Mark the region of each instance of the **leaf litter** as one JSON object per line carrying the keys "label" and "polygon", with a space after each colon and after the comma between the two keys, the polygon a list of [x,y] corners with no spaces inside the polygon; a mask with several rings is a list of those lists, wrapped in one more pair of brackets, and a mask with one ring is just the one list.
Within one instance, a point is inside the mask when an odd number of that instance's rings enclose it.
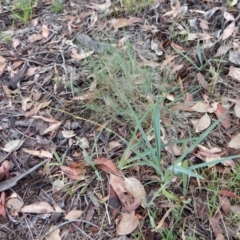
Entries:
{"label": "leaf litter", "polygon": [[[33,235],[40,239],[47,232],[46,239],[73,239],[76,234],[78,238],[121,239],[116,235],[147,239],[150,230],[152,238],[163,238],[168,231],[174,232],[174,236],[206,238],[213,234],[216,239],[233,239],[237,236],[227,230],[236,227],[236,223],[229,221],[230,214],[237,214],[239,199],[238,183],[239,159],[229,159],[216,166],[210,163],[222,158],[239,154],[240,144],[238,127],[239,123],[239,85],[240,81],[238,15],[238,1],[231,1],[227,7],[217,2],[196,2],[192,4],[176,1],[153,3],[140,9],[127,11],[126,1],[84,1],[80,4],[75,0],[63,4],[64,12],[57,14],[43,1],[36,1],[28,23],[23,24],[22,15],[18,15],[19,22],[14,20],[15,7],[13,3],[0,3],[0,15],[2,20],[0,46],[0,74],[2,82],[0,130],[2,152],[0,156],[1,164],[0,170],[1,182],[0,214],[12,238],[26,239]],[[122,117],[125,111],[117,108],[118,98],[129,86],[130,78],[135,78],[134,82],[139,88],[145,84],[146,74],[132,72],[119,85],[119,90],[111,100],[108,95],[111,88],[105,84],[103,96],[98,91],[102,86],[99,73],[104,73],[104,81],[114,73],[111,84],[124,75],[119,69],[112,70],[111,60],[107,62],[107,67],[97,65],[97,75],[91,70],[91,64],[110,59],[116,49],[126,53],[130,42],[136,54],[127,68],[131,65],[150,70],[153,92],[139,94],[132,91],[131,102],[136,101],[135,110],[145,104],[144,113],[161,95],[164,99],[161,105],[161,156],[163,169],[170,165],[190,147],[182,137],[195,138],[209,129],[218,118],[221,123],[190,152],[185,158],[192,167],[199,161],[209,163],[207,168],[203,168],[205,180],[174,176],[167,187],[163,186],[153,168],[142,164],[145,157],[141,152],[147,146],[139,146],[139,142],[144,136],[138,132],[133,142],[130,136],[136,126]],[[185,228],[180,228],[173,215],[180,207],[184,216]],[[209,205],[209,209],[194,206],[197,195],[202,197],[202,204]],[[41,219],[52,223],[44,230],[35,223]],[[147,134],[147,139],[155,146],[157,139],[154,134]],[[52,220],[57,211],[56,206],[67,213],[63,219],[62,214]],[[24,216],[34,227],[29,229],[18,216]],[[97,101],[103,105],[104,113],[96,114],[100,107],[91,105]],[[12,230],[13,223],[20,220],[24,230],[18,226]],[[211,181],[215,184],[215,195],[209,190]],[[195,221],[196,216],[200,216],[200,226]],[[150,130],[151,120],[148,124],[143,130]],[[6,234],[0,232],[1,239],[6,239]],[[118,69],[126,59],[124,55],[124,60],[120,59]],[[213,199],[216,209],[211,208]],[[118,112],[112,114],[114,107]],[[214,179],[215,171],[219,175]],[[83,110],[86,104],[88,111]]]}

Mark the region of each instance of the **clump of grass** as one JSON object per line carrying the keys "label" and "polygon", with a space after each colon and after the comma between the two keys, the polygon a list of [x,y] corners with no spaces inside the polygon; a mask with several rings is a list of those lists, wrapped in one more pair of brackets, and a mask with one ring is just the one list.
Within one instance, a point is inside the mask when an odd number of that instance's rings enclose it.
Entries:
{"label": "clump of grass", "polygon": [[13,3],[14,9],[9,9],[9,10],[14,18],[24,23],[25,24],[27,24],[32,17],[32,14],[33,8],[37,2],[37,0],[15,0]]}
{"label": "clump of grass", "polygon": [[12,42],[11,34],[9,34],[5,32],[1,32],[0,35],[4,43],[9,44]]}
{"label": "clump of grass", "polygon": [[57,13],[62,13],[64,8],[64,1],[62,0],[53,0],[52,3],[52,9],[55,13],[59,14]]}
{"label": "clump of grass", "polygon": [[[126,102],[124,98],[127,98],[134,110],[137,116],[140,118],[145,115],[151,105],[153,89],[152,82],[153,76],[156,72],[146,67],[141,67],[133,50],[129,45],[128,50],[122,51],[115,49],[113,51],[105,53],[97,59],[92,60],[90,64],[93,70],[93,74],[94,78],[97,83],[96,89],[94,90],[96,97],[93,101],[89,102],[86,106],[87,108],[92,110],[99,116],[98,120],[107,121],[105,120],[110,118],[117,122],[123,120],[131,126],[135,125],[135,122]],[[149,115],[144,118],[143,125],[146,127],[151,120],[151,116]]]}
{"label": "clump of grass", "polygon": [[130,11],[137,12],[142,9],[148,7],[152,4],[153,4],[154,0],[122,0],[121,3],[121,5],[125,8],[123,9],[127,10],[129,13]]}

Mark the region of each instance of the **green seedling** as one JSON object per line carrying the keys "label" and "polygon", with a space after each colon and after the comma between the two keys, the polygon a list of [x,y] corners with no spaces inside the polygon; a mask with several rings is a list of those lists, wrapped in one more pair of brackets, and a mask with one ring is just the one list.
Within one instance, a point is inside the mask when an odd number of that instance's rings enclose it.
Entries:
{"label": "green seedling", "polygon": [[149,7],[152,3],[153,5],[154,0],[122,0],[120,1],[122,6],[122,8],[123,6],[125,10],[129,12],[129,11],[136,12],[140,11],[141,9]]}
{"label": "green seedling", "polygon": [[12,41],[11,35],[4,32],[0,32],[2,33],[0,34],[2,39],[3,39],[3,42],[7,44],[10,44]]}
{"label": "green seedling", "polygon": [[27,24],[32,17],[32,13],[34,5],[37,3],[37,0],[15,0],[13,3],[14,9],[10,9],[9,7],[9,10],[14,18],[24,23],[25,24]]}
{"label": "green seedling", "polygon": [[62,13],[64,8],[64,0],[53,0],[52,5],[52,9],[55,13],[59,14],[57,13]]}

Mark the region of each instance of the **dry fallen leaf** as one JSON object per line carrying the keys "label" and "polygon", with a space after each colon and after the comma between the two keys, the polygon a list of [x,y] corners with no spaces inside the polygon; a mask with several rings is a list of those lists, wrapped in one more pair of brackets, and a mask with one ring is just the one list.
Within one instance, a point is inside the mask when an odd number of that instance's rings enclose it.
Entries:
{"label": "dry fallen leaf", "polygon": [[113,149],[121,146],[122,145],[118,142],[116,141],[112,141],[108,143],[108,151],[114,150]]}
{"label": "dry fallen leaf", "polygon": [[224,114],[224,116],[221,121],[222,126],[226,129],[228,129],[231,125],[231,115],[227,111],[221,104],[217,103],[216,102],[217,108],[214,112],[217,117],[217,118],[221,118]]}
{"label": "dry fallen leaf", "polygon": [[41,158],[53,158],[52,152],[51,154],[50,152],[43,150],[34,150],[23,148],[22,150],[27,153],[31,155],[37,156]]}
{"label": "dry fallen leaf", "polygon": [[[220,148],[214,147],[210,149],[209,149],[206,147],[202,145],[198,145],[198,147],[200,151],[198,153],[199,155],[197,156],[201,157],[201,159],[207,162],[211,162],[215,160],[217,160],[221,158],[221,156],[225,154],[225,151],[221,150]],[[207,166],[210,168],[213,166],[211,165]]]}
{"label": "dry fallen leaf", "polygon": [[237,67],[230,66],[228,75],[233,78],[239,81],[240,81],[240,68],[235,68]]}
{"label": "dry fallen leaf", "polygon": [[240,148],[240,133],[239,133],[235,135],[231,140],[228,145],[229,147],[234,149],[239,150]]}
{"label": "dry fallen leaf", "polygon": [[79,180],[77,181],[84,180],[85,178],[85,164],[81,163],[75,163],[77,164],[73,164],[68,166],[60,166],[61,169],[70,179],[75,180]]}
{"label": "dry fallen leaf", "polygon": [[43,135],[47,134],[48,133],[56,130],[61,126],[62,122],[58,122],[51,125],[51,126],[44,130]]}
{"label": "dry fallen leaf", "polygon": [[46,39],[48,38],[50,32],[48,26],[44,24],[43,24],[41,29],[42,31],[42,37]]}
{"label": "dry fallen leaf", "polygon": [[234,107],[234,111],[236,116],[239,118],[240,118],[240,101],[237,101]]}
{"label": "dry fallen leaf", "polygon": [[6,60],[6,59],[1,56],[0,57],[0,77],[2,73],[5,69],[7,65]]}
{"label": "dry fallen leaf", "polygon": [[127,190],[134,198],[135,199],[137,199],[141,201],[141,206],[145,208],[144,202],[143,199],[146,195],[146,194],[145,190],[143,186],[139,180],[133,177],[128,177],[130,178],[124,178],[125,184],[125,186]]}
{"label": "dry fallen leaf", "polygon": [[231,204],[229,200],[226,196],[219,196],[221,195],[218,196],[220,205],[226,217],[227,215],[228,217],[229,211],[230,213]]}
{"label": "dry fallen leaf", "polygon": [[209,127],[211,123],[211,120],[208,114],[207,113],[198,120],[191,120],[192,124],[193,123],[195,130],[196,133],[203,131]]}
{"label": "dry fallen leaf", "polygon": [[139,223],[139,218],[135,213],[133,210],[132,212],[128,213],[122,213],[121,215],[121,219],[119,223],[118,223],[116,228],[117,234],[118,235],[126,235],[131,233],[138,227]]}
{"label": "dry fallen leaf", "polygon": [[114,174],[121,175],[121,172],[112,161],[106,158],[99,158],[95,160],[94,159],[94,163],[98,169],[100,169],[108,173],[112,173]]}
{"label": "dry fallen leaf", "polygon": [[73,130],[66,130],[62,131],[62,134],[64,138],[71,138],[75,136],[76,135]]}
{"label": "dry fallen leaf", "polygon": [[25,111],[29,110],[32,106],[33,105],[32,100],[30,97],[26,97],[28,98],[23,98],[22,101],[22,107],[23,111]]}
{"label": "dry fallen leaf", "polygon": [[33,34],[28,36],[28,41],[32,43],[36,42],[37,41],[42,40],[42,38],[43,38],[41,34]]}
{"label": "dry fallen leaf", "polygon": [[18,140],[14,140],[10,141],[7,143],[6,143],[4,148],[1,149],[7,152],[12,152],[19,149],[23,143],[24,141],[25,140],[20,140],[20,139]]}
{"label": "dry fallen leaf", "polygon": [[72,49],[72,51],[71,58],[77,60],[82,60],[90,56],[94,53],[94,50],[92,51],[87,52],[79,54],[78,54],[76,50]]}
{"label": "dry fallen leaf", "polygon": [[45,240],[61,240],[62,238],[60,236],[60,229],[53,225],[53,226],[50,227],[49,232],[50,232],[45,238]]}
{"label": "dry fallen leaf", "polygon": [[115,28],[113,29],[117,29],[125,27],[141,21],[141,19],[136,17],[130,17],[129,19],[125,18],[117,18],[119,19],[113,18],[115,19],[110,20],[110,24]]}
{"label": "dry fallen leaf", "polygon": [[225,40],[231,36],[235,28],[235,22],[234,21],[226,27],[223,32],[222,39],[223,40]]}
{"label": "dry fallen leaf", "polygon": [[196,76],[199,83],[205,90],[209,91],[209,87],[208,83],[205,79],[201,73],[197,73],[197,75]]}
{"label": "dry fallen leaf", "polygon": [[168,16],[173,15],[173,17],[174,17],[178,16],[180,8],[181,8],[180,2],[177,0],[171,0],[171,8],[172,10],[164,14],[163,16]]}
{"label": "dry fallen leaf", "polygon": [[83,214],[83,211],[79,210],[73,210],[71,211],[66,215],[64,219],[72,221],[70,220],[76,220],[80,218]]}
{"label": "dry fallen leaf", "polygon": [[228,21],[235,21],[235,19],[233,15],[231,13],[224,11],[224,15],[223,13],[224,18]]}
{"label": "dry fallen leaf", "polygon": [[38,213],[43,214],[55,212],[55,211],[52,206],[48,203],[43,201],[39,202],[38,202],[28,205],[24,206],[20,211],[20,212],[25,213]]}
{"label": "dry fallen leaf", "polygon": [[18,216],[18,214],[20,210],[24,204],[23,200],[14,192],[6,199],[6,206],[9,210],[10,214],[13,216]]}

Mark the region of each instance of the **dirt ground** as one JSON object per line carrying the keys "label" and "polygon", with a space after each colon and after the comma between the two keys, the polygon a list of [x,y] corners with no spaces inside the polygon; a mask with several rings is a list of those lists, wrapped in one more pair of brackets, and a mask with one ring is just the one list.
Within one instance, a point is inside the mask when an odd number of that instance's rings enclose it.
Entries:
{"label": "dirt ground", "polygon": [[29,240],[65,240],[84,239],[145,240],[240,239],[240,129],[240,32],[239,28],[240,6],[239,1],[196,1],[192,0],[178,1],[143,1],[139,0],[105,1],[18,0],[14,1],[0,0],[0,161],[0,239]]}

